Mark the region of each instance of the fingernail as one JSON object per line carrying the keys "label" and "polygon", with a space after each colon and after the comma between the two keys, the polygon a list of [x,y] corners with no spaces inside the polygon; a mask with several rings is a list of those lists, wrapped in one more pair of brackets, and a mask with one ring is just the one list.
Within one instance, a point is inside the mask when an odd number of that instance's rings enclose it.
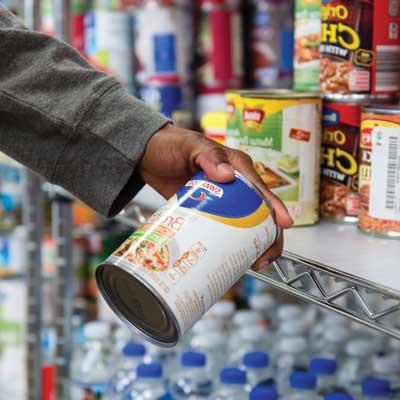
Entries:
{"label": "fingernail", "polygon": [[226,175],[230,175],[234,174],[234,170],[232,166],[230,164],[226,163],[220,163],[217,168],[218,172],[218,173]]}

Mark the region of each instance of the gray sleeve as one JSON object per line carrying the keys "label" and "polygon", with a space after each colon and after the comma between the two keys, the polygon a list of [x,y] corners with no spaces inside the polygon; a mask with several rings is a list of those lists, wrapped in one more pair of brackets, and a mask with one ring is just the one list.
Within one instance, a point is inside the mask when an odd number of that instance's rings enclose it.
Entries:
{"label": "gray sleeve", "polygon": [[94,70],[68,45],[49,36],[27,30],[10,12],[0,5],[0,150],[37,172],[53,183],[59,184],[103,215],[112,216],[119,212],[141,187],[143,183],[135,171],[150,137],[169,121],[141,102],[129,95],[115,79]]}

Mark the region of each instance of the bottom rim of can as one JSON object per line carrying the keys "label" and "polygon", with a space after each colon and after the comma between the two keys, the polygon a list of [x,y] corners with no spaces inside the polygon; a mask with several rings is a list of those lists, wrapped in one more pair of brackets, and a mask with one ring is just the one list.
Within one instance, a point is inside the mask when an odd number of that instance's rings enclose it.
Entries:
{"label": "bottom rim of can", "polygon": [[387,232],[378,232],[370,230],[368,230],[361,228],[358,224],[358,229],[361,233],[366,235],[375,237],[380,238],[391,239],[395,240],[399,240],[400,238],[400,232],[391,231]]}
{"label": "bottom rim of can", "polygon": [[[97,285],[104,299],[119,319],[133,331],[155,345],[163,347],[174,347],[177,343],[180,337],[179,330],[179,326],[171,310],[153,288],[139,276],[134,275],[121,265],[109,262],[100,265],[96,271],[96,279]],[[147,302],[148,309],[145,313],[151,313],[152,319],[157,318],[160,326],[164,322],[164,329],[160,332],[154,325],[152,326],[139,317],[138,312],[143,314],[142,303]],[[136,297],[131,297],[134,292]],[[127,303],[131,300],[131,304]]]}

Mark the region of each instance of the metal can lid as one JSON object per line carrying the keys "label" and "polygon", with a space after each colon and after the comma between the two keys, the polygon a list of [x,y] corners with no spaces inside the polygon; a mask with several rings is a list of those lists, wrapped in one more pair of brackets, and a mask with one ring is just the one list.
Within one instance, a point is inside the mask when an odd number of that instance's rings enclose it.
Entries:
{"label": "metal can lid", "polygon": [[380,103],[388,102],[394,99],[393,95],[385,94],[379,94],[375,95],[367,94],[324,94],[324,100],[329,102],[344,103],[370,104],[375,102]]}
{"label": "metal can lid", "polygon": [[131,329],[151,342],[159,346],[168,347],[173,347],[178,342],[180,335],[178,329],[178,324],[172,312],[155,290],[138,276],[134,276],[130,273],[126,271],[120,266],[105,263],[99,266],[96,271],[96,279],[98,287],[106,301],[111,308],[122,321]]}
{"label": "metal can lid", "polygon": [[386,105],[369,105],[363,108],[362,112],[365,113],[375,114],[390,115],[400,115],[400,105],[395,105],[388,104]]}
{"label": "metal can lid", "polygon": [[321,92],[301,91],[296,91],[288,89],[278,89],[264,90],[260,89],[260,90],[249,91],[241,96],[245,98],[249,98],[272,99],[305,99],[309,98],[314,99],[318,99],[322,97]]}

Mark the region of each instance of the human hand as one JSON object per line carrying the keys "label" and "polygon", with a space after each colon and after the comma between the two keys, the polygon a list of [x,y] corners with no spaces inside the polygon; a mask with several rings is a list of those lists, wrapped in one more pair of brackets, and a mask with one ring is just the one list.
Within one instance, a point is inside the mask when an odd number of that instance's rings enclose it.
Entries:
{"label": "human hand", "polygon": [[[201,133],[184,129],[168,124],[152,136],[148,143],[139,168],[142,179],[167,199],[171,197],[197,172],[202,169],[210,179],[223,183],[234,180],[234,170],[238,171],[248,178],[270,201],[275,211],[277,224],[283,229],[291,227],[293,221],[284,204],[268,189],[255,170],[251,158],[243,152],[226,147],[208,139]],[[254,265],[253,269],[258,270],[270,263],[281,255],[283,247],[283,232],[277,241]]]}

